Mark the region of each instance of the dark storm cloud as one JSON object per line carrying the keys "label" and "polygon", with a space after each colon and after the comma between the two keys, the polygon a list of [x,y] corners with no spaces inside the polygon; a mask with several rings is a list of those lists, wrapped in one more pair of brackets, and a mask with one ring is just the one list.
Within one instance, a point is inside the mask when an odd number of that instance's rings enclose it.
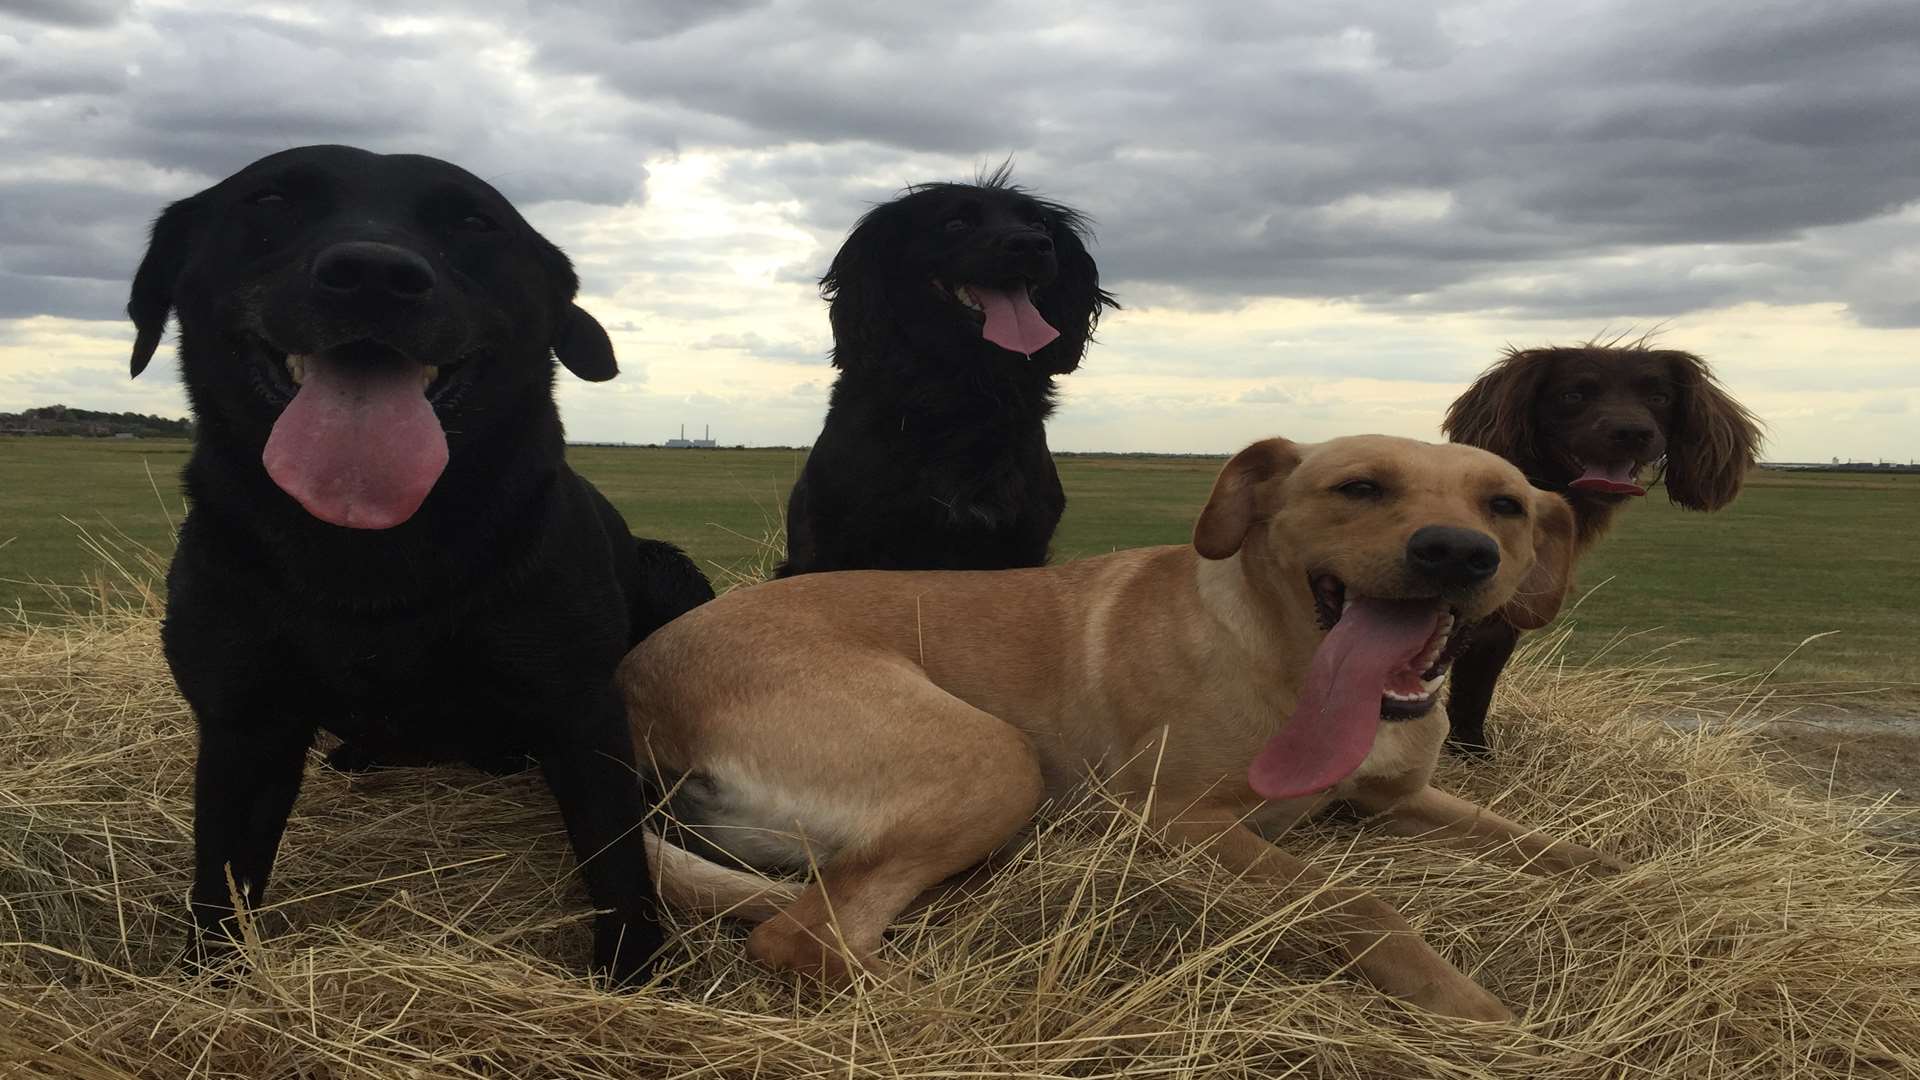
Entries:
{"label": "dark storm cloud", "polygon": [[[0,184],[44,181],[34,162],[97,162],[90,185],[127,192],[126,200],[64,183],[0,190],[20,211],[0,211],[1,317],[64,297],[68,314],[95,291],[25,284],[98,280],[129,267],[135,254],[110,257],[162,203],[275,148],[321,140],[432,153],[462,162],[521,202],[603,207],[644,199],[647,158],[680,150],[729,149],[723,187],[734,198],[782,205],[819,241],[821,265],[859,212],[915,180],[964,177],[1013,155],[1017,178],[1095,218],[1103,273],[1116,289],[1208,308],[1265,295],[1342,298],[1405,311],[1490,310],[1526,317],[1655,317],[1743,301],[1843,301],[1873,326],[1920,323],[1910,290],[1889,287],[1920,242],[1906,229],[1877,244],[1846,232],[1920,200],[1920,7],[1905,1],[1724,6],[1629,0],[1429,6],[1386,2],[1103,5],[1097,12],[988,1],[937,14],[919,5],[841,2],[461,3],[313,5],[303,17],[13,0],[0,27],[0,160],[17,163]],[[594,248],[602,290],[713,258],[713,252],[622,252]],[[588,236],[590,214],[558,213]],[[798,287],[822,267],[783,271]]]}

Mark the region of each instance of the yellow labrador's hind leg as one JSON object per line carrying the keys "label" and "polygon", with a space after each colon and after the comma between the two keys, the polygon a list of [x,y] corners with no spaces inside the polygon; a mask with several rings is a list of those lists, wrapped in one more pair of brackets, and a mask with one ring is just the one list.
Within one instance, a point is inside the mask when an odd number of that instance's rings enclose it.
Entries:
{"label": "yellow labrador's hind leg", "polygon": [[757,927],[748,938],[749,954],[768,967],[811,975],[830,982],[847,982],[859,971],[882,976],[889,974],[876,960],[886,927],[923,892],[979,863],[1033,818],[1044,792],[1039,762],[1027,737],[1004,722],[918,680],[905,680],[885,715],[850,716],[835,736],[846,753],[836,756],[829,775],[814,775],[813,781],[859,807],[870,822],[864,840],[835,853],[795,901]]}

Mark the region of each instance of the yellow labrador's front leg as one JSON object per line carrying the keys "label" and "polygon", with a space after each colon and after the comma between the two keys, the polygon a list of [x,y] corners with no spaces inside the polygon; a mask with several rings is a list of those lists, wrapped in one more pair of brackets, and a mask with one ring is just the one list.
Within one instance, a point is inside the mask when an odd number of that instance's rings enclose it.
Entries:
{"label": "yellow labrador's front leg", "polygon": [[1384,992],[1432,1013],[1479,1021],[1511,1021],[1514,1015],[1499,1001],[1437,953],[1397,911],[1367,891],[1330,885],[1325,875],[1280,850],[1224,813],[1223,819],[1205,820],[1191,808],[1164,824],[1172,838],[1200,847],[1232,871],[1273,882],[1285,896],[1305,898],[1318,922],[1335,930],[1345,953],[1367,979]]}
{"label": "yellow labrador's front leg", "polygon": [[1380,814],[1388,830],[1397,835],[1432,839],[1451,847],[1472,851],[1516,866],[1531,873],[1547,874],[1578,870],[1604,876],[1624,871],[1628,864],[1601,852],[1518,825],[1485,808],[1427,785],[1402,800],[1373,806],[1364,800],[1355,800],[1363,809]]}

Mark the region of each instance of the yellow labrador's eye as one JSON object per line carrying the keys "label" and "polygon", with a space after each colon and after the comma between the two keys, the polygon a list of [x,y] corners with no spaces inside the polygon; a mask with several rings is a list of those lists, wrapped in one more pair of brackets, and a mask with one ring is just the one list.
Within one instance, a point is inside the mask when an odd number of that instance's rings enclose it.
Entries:
{"label": "yellow labrador's eye", "polygon": [[1384,495],[1384,490],[1378,483],[1363,479],[1354,479],[1338,484],[1333,490],[1350,498],[1357,499],[1376,499]]}
{"label": "yellow labrador's eye", "polygon": [[1511,496],[1504,495],[1497,496],[1490,500],[1489,507],[1496,516],[1507,517],[1524,517],[1526,513],[1525,505],[1518,499]]}

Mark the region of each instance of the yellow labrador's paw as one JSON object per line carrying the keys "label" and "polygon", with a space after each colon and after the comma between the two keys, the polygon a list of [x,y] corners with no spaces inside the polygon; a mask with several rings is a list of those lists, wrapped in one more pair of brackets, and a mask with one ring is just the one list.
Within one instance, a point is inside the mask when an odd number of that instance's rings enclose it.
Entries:
{"label": "yellow labrador's paw", "polygon": [[1494,1023],[1513,1023],[1516,1019],[1515,1014],[1490,993],[1463,974],[1431,984],[1406,997],[1408,1003],[1430,1013],[1467,1020]]}

